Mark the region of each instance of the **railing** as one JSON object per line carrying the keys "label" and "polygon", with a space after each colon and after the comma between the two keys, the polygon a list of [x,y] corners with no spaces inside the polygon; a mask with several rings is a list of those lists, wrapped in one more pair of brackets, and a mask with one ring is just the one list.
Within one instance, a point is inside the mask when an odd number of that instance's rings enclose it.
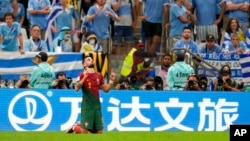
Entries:
{"label": "railing", "polygon": [[[191,65],[194,69],[197,74],[197,70],[198,66],[200,66],[209,72],[214,76],[216,76],[216,73],[213,71],[211,70],[215,70],[219,72],[219,69],[214,66],[210,64],[198,55],[197,55],[193,53],[189,50],[185,48],[173,48],[171,51],[173,54],[175,50],[181,50],[186,53],[185,62],[186,62]],[[206,65],[208,66],[205,66]],[[208,68],[209,67],[211,68]]]}

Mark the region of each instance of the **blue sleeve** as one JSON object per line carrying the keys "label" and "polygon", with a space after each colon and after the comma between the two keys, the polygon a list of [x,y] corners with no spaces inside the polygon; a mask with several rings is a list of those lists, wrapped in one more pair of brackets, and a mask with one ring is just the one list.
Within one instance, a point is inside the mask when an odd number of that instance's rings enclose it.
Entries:
{"label": "blue sleeve", "polygon": [[198,47],[196,43],[194,41],[193,43],[193,50],[192,48],[193,53],[198,53]]}
{"label": "blue sleeve", "polygon": [[90,7],[88,11],[87,15],[91,15],[95,14],[96,10],[96,6],[95,5],[91,7]]}
{"label": "blue sleeve", "polygon": [[149,74],[148,77],[155,77],[155,69],[152,69]]}
{"label": "blue sleeve", "polygon": [[205,46],[202,46],[199,51],[199,53],[206,53],[205,50]]}
{"label": "blue sleeve", "polygon": [[17,2],[17,0],[8,0],[11,2],[9,3]]}
{"label": "blue sleeve", "polygon": [[108,11],[112,12],[111,13],[116,15],[117,17],[117,13],[112,9],[108,7],[107,10]]}
{"label": "blue sleeve", "polygon": [[[172,11],[174,15],[178,18],[181,16],[182,16],[182,14],[179,9],[176,8],[178,7],[173,7],[173,10]],[[171,7],[171,9],[172,9],[172,8]]]}
{"label": "blue sleeve", "polygon": [[30,0],[29,0],[28,5],[28,9],[26,10],[32,10],[30,9],[34,10],[34,5],[32,1]]}
{"label": "blue sleeve", "polygon": [[46,0],[46,5],[51,7],[51,3],[50,0]]}
{"label": "blue sleeve", "polygon": [[180,42],[178,41],[174,44],[174,48],[176,48],[180,47]]}
{"label": "blue sleeve", "polygon": [[217,0],[216,3],[218,4],[222,2],[222,0]]}
{"label": "blue sleeve", "polygon": [[78,18],[78,14],[77,12],[73,7],[72,9],[72,14],[74,15],[72,15],[75,20],[79,19]]}
{"label": "blue sleeve", "polygon": [[21,16],[24,17],[25,15],[25,10],[23,5],[21,3],[21,8],[20,6],[21,12]]}
{"label": "blue sleeve", "polygon": [[30,52],[31,50],[31,45],[30,47],[31,44],[29,39],[28,39],[24,41],[24,49],[26,52]]}
{"label": "blue sleeve", "polygon": [[244,51],[249,50],[245,42],[240,41],[240,47],[242,47]]}

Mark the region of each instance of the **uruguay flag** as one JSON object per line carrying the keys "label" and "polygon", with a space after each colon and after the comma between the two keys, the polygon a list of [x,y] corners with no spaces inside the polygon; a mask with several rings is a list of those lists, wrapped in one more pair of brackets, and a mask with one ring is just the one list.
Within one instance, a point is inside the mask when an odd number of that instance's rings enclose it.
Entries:
{"label": "uruguay flag", "polygon": [[[106,54],[104,54],[96,52],[92,52],[90,53],[48,53],[48,58],[47,62],[54,68],[56,74],[57,73],[61,71],[64,71],[68,78],[69,77],[73,78],[73,82],[77,80],[78,75],[83,71],[82,59],[86,56],[90,56],[93,58],[94,62],[94,69],[105,77],[107,77],[108,69],[108,58]],[[20,78],[20,74],[26,74],[30,75],[33,69],[37,64],[35,61],[35,56],[39,53],[37,52],[26,52],[26,53],[22,55],[18,52],[1,52],[0,59],[0,75],[2,78],[2,80],[17,80]]]}
{"label": "uruguay flag", "polygon": [[242,74],[245,82],[248,82],[246,83],[250,84],[250,54],[240,54],[240,62],[242,70]]}
{"label": "uruguay flag", "polygon": [[51,29],[51,25],[54,25],[55,20],[61,13],[62,15],[63,9],[64,8],[62,8],[60,3],[56,3],[55,6],[54,4],[51,12],[49,16],[48,15],[47,29],[45,33],[45,41],[47,45],[48,49],[48,51],[51,51],[51,47],[53,40],[55,37],[55,36],[52,30]]}

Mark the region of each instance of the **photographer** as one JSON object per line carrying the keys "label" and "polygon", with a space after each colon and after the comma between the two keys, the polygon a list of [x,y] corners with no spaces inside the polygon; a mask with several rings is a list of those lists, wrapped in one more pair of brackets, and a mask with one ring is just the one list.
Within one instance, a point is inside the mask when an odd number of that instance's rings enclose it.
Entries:
{"label": "photographer", "polygon": [[220,73],[218,78],[216,82],[215,80],[215,87],[214,91],[239,91],[239,89],[235,88],[236,84],[236,83],[231,77],[231,69],[229,65],[223,65],[225,66],[221,66],[223,67],[221,68],[219,73]]}
{"label": "photographer", "polygon": [[193,91],[201,91],[202,90],[199,85],[199,79],[197,75],[196,74],[192,74],[188,76],[185,87],[184,86],[184,90]]}
{"label": "photographer", "polygon": [[56,80],[52,83],[52,87],[50,88],[55,89],[70,89],[70,85],[72,82],[72,78],[67,77],[69,78],[67,78],[65,73],[63,72],[58,72],[56,75]]}
{"label": "photographer", "polygon": [[144,90],[155,90],[155,85],[154,78],[153,77],[150,77],[146,78],[146,83],[141,86],[141,89]]}
{"label": "photographer", "polygon": [[31,88],[29,78],[30,77],[26,74],[21,74],[20,76],[20,80],[18,80],[16,84],[16,88]]}
{"label": "photographer", "polygon": [[119,82],[115,87],[115,89],[120,90],[130,90],[131,89],[130,82],[128,78],[122,77],[124,78],[120,78]]}
{"label": "photographer", "polygon": [[198,76],[199,80],[198,78],[198,84],[202,91],[207,91],[208,89],[208,80],[206,76],[202,74],[199,74]]}

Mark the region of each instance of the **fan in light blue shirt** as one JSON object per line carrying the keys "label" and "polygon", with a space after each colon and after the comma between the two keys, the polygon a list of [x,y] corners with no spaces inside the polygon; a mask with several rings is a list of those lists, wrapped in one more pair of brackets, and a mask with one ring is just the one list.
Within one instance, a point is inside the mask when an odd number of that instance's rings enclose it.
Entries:
{"label": "fan in light blue shirt", "polygon": [[[88,22],[92,21],[92,28],[93,30],[96,34],[98,39],[104,40],[109,38],[109,31],[110,19],[111,17],[115,19],[115,21],[119,21],[119,19],[116,13],[110,8],[106,6],[101,10],[97,9],[101,6],[97,5],[91,6],[88,12],[86,17],[86,21]],[[106,14],[107,12],[112,14],[109,14],[111,15]],[[90,18],[93,16],[94,16],[94,18]]]}
{"label": "fan in light blue shirt", "polygon": [[31,37],[24,42],[24,45],[25,51],[30,52],[41,52],[39,51],[47,52],[48,49],[46,44],[45,41],[40,38],[40,34],[41,30],[39,26],[37,25],[33,25],[31,28]]}
{"label": "fan in light blue shirt", "polygon": [[145,7],[144,12],[144,16],[148,17],[147,18],[146,20],[149,22],[154,23],[162,23],[163,11],[163,6],[168,4],[169,2],[169,0],[143,0]]}
{"label": "fan in light blue shirt", "polygon": [[[184,27],[182,34],[182,39],[179,40],[175,43],[174,48],[185,48],[189,50],[193,53],[197,54],[198,52],[198,48],[196,42],[193,41],[191,37],[192,35],[192,33],[191,28],[187,27]],[[178,51],[176,50],[175,52],[184,52],[180,50]]]}
{"label": "fan in light blue shirt", "polygon": [[206,43],[201,47],[199,53],[207,53],[211,54],[212,53],[217,53],[215,54],[221,53],[221,47],[217,44],[215,42],[215,38],[212,34],[208,34],[206,39]]}
{"label": "fan in light blue shirt", "polygon": [[247,46],[245,42],[241,41],[240,40],[238,34],[232,34],[231,38],[231,42],[228,42],[226,46],[225,47],[224,49],[223,47],[223,53],[227,53],[231,54],[238,53],[250,53],[250,49]]}
{"label": "fan in light blue shirt", "polygon": [[[14,21],[14,17],[13,13],[6,13],[5,16],[5,23],[2,23],[0,26],[0,46],[1,50],[6,51],[21,51],[23,52],[23,45],[21,29],[20,24],[16,22],[12,22]],[[20,42],[20,50],[19,50],[19,46],[18,41]]]}

